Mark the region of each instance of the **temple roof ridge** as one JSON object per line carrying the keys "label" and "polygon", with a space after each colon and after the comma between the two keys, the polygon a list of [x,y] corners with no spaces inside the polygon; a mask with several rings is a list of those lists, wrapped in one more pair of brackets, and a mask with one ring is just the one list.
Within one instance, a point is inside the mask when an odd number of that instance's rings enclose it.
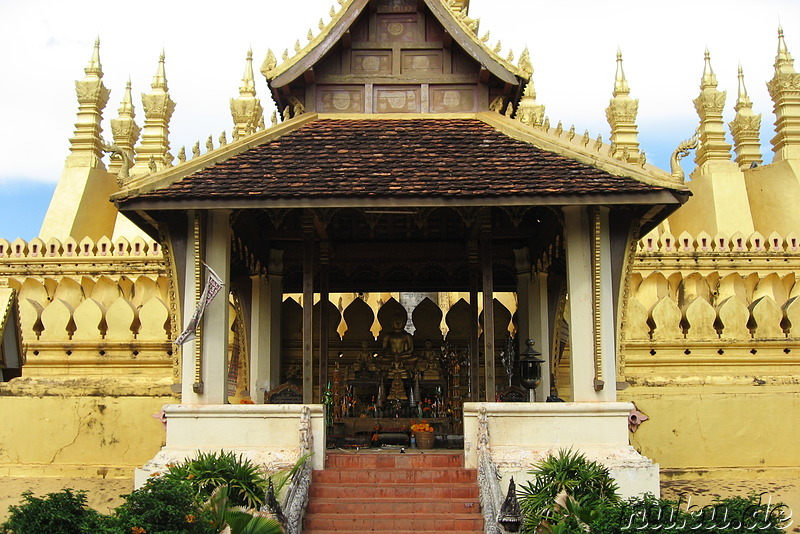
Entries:
{"label": "temple roof ridge", "polygon": [[[330,12],[331,20],[324,28],[320,19],[320,33],[312,38],[305,46],[301,47],[298,40],[295,45],[295,54],[290,56],[287,48],[282,57],[283,61],[279,63],[272,51],[268,50],[261,72],[271,84],[277,82],[277,87],[282,87],[298,76],[285,76],[299,66],[301,73],[318,61],[339,40],[368,5],[371,0],[340,0],[341,9],[337,11],[333,6]],[[513,53],[506,58],[500,56],[500,40],[493,49],[477,36],[479,21],[467,16],[467,10],[458,6],[464,3],[451,0],[423,0],[439,21],[453,34],[453,38],[463,47],[466,52],[491,72],[508,83],[516,85],[520,82],[515,77],[528,81],[530,74],[525,67],[524,52],[520,59],[520,65],[513,65]],[[309,37],[313,37],[310,30]]]}

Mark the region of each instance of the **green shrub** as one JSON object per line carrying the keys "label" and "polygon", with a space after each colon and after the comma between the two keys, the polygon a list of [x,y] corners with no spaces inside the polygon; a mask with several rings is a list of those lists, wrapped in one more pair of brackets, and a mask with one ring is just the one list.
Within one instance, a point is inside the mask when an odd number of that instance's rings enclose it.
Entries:
{"label": "green shrub", "polygon": [[105,517],[87,506],[86,492],[65,489],[60,492],[47,494],[44,498],[35,497],[32,492],[28,491],[22,494],[23,502],[19,505],[9,507],[9,519],[0,526],[0,531],[4,534],[67,534],[100,533],[105,531]]}
{"label": "green shrub", "polygon": [[[618,503],[617,486],[606,467],[596,462],[588,460],[582,453],[561,449],[556,456],[551,455],[529,472],[536,479],[519,487],[518,496],[524,518],[523,533],[534,533],[543,521],[554,530],[556,525],[563,524],[572,529],[590,519],[590,511],[604,503]],[[567,510],[570,505],[573,511]]]}
{"label": "green shrub", "polygon": [[267,485],[267,479],[256,465],[248,459],[230,452],[221,451],[217,453],[209,453],[199,452],[196,458],[170,468],[163,477],[172,480],[188,481],[193,488],[200,503],[207,501],[217,487],[226,486],[229,490],[229,498],[231,506],[243,506],[256,509],[262,505]]}
{"label": "green shrub", "polygon": [[591,534],[617,534],[627,532],[646,534],[666,533],[677,534],[713,533],[718,534],[751,533],[782,534],[789,511],[782,503],[763,502],[759,495],[751,495],[745,498],[739,497],[717,500],[705,507],[691,506],[689,510],[685,501],[673,501],[655,498],[651,495],[645,495],[614,505],[605,504],[598,511],[598,517],[589,524]]}
{"label": "green shrub", "polygon": [[162,477],[150,479],[143,487],[124,497],[126,501],[115,510],[114,525],[120,534],[209,534],[217,532],[212,528],[208,512],[202,510],[200,504],[197,500],[194,488],[185,481]]}

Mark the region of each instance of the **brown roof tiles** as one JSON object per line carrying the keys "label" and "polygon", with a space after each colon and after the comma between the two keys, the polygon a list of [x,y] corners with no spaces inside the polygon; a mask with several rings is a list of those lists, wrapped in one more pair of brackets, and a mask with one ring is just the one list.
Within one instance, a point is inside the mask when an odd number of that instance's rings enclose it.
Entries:
{"label": "brown roof tiles", "polygon": [[629,177],[620,177],[588,165],[511,138],[483,122],[474,119],[350,120],[319,119],[309,123],[277,139],[247,150],[155,191],[139,195],[139,199],[168,200],[268,198],[272,199],[317,198],[492,198],[514,195],[535,196],[654,192],[665,188],[645,184]]}

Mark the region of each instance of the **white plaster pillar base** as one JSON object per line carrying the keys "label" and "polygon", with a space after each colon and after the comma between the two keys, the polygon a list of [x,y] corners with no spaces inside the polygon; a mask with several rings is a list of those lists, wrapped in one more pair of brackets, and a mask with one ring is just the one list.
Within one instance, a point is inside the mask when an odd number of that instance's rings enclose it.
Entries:
{"label": "white plaster pillar base", "polygon": [[[284,469],[293,466],[300,454],[300,423],[303,404],[280,404],[276,405],[168,405],[164,407],[167,419],[167,430],[166,445],[146,464],[135,472],[135,487],[139,488],[150,477],[167,469],[168,464],[178,463],[195,456],[198,451],[207,452],[229,451],[240,454],[269,471]],[[323,405],[308,405],[310,412],[313,454],[310,460],[313,469],[323,469],[326,437]]]}
{"label": "white plaster pillar base", "polygon": [[629,445],[627,423],[628,415],[634,404],[619,402],[600,403],[464,403],[465,467],[477,468],[477,439],[479,410],[482,406],[487,409],[491,455],[502,476],[504,486],[512,475],[518,483],[534,478],[527,473],[538,462],[561,449],[572,449],[582,452],[589,459],[607,466],[619,486],[621,496],[627,497],[644,493],[659,495],[659,466],[637,452]]}

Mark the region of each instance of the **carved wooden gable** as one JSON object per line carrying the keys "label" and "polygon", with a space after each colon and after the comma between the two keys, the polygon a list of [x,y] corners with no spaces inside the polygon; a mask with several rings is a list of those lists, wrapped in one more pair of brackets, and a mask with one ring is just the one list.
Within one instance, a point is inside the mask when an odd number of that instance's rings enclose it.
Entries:
{"label": "carved wooden gable", "polygon": [[[323,113],[391,114],[396,113],[471,113],[489,109],[490,104],[498,99],[516,101],[521,87],[518,79],[509,73],[502,81],[467,52],[442,23],[426,2],[415,0],[370,0],[359,13],[351,13],[350,20],[342,20],[339,24],[348,24],[346,31],[331,32],[331,39],[338,33],[342,36],[335,42],[309,52],[306,58],[270,81],[280,109],[301,103],[305,111]],[[315,54],[321,57],[310,64]]]}

